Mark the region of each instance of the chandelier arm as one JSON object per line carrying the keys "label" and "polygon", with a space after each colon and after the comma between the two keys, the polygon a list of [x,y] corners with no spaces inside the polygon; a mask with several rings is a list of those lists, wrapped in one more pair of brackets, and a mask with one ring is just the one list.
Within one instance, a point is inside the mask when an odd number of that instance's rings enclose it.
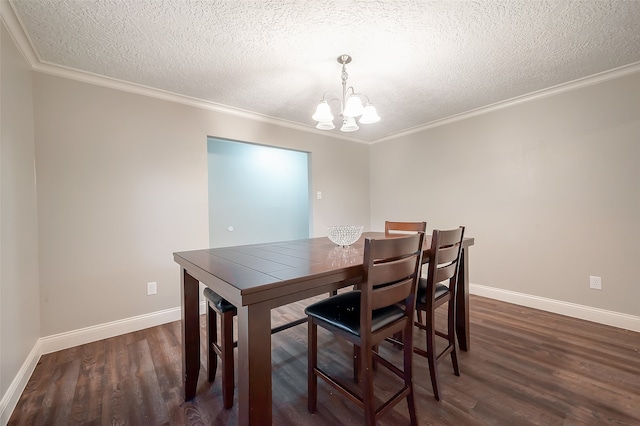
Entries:
{"label": "chandelier arm", "polygon": [[351,94],[354,95],[360,95],[360,94],[356,92],[353,86],[349,86],[347,89],[347,93],[350,89],[351,90]]}
{"label": "chandelier arm", "polygon": [[[327,102],[331,100],[340,100],[340,97],[338,93],[332,91],[328,91],[323,94],[322,100]],[[327,95],[332,95],[336,98],[330,99],[329,98],[328,100]]]}

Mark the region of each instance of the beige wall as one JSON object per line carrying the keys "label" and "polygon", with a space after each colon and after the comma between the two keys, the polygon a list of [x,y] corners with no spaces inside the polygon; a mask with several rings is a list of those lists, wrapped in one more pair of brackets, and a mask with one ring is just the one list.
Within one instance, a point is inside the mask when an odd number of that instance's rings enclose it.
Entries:
{"label": "beige wall", "polygon": [[0,157],[1,161],[0,190],[1,205],[0,218],[0,398],[5,394],[40,336],[39,286],[38,281],[38,245],[36,201],[36,186],[34,168],[34,135],[31,73],[28,66],[16,48],[3,23],[0,23],[0,64]]}
{"label": "beige wall", "polygon": [[[36,158],[40,236],[41,335],[46,336],[179,306],[179,270],[172,257],[172,252],[208,247],[207,136],[227,138],[311,152],[312,191],[323,190],[323,200],[313,200],[312,214],[315,235],[325,235],[324,226],[342,223],[369,224],[369,146],[299,131],[40,73],[34,73],[36,140]],[[146,296],[146,282],[157,281],[158,295]]]}
{"label": "beige wall", "polygon": [[[467,225],[467,235],[476,237],[476,246],[471,249],[471,282],[482,285],[638,316],[640,312],[640,223],[640,72],[628,76],[485,114],[371,146],[371,219],[374,227],[381,228],[385,219],[424,219],[428,221],[428,230]],[[603,291],[589,290],[589,275],[602,276]]]}

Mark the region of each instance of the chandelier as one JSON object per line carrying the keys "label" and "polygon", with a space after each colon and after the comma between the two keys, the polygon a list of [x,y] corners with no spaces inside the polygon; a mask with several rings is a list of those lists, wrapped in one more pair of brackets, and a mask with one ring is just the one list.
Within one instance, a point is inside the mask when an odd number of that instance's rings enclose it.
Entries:
{"label": "chandelier", "polygon": [[[343,54],[337,58],[338,63],[342,64],[341,81],[342,79],[342,97],[340,97],[334,92],[326,92],[312,117],[314,121],[318,121],[316,128],[322,130],[331,130],[335,128],[333,121],[334,117],[329,106],[327,96],[332,94],[338,98],[329,100],[340,100],[341,104],[340,115],[342,119],[342,125],[340,129],[343,132],[353,132],[358,130],[359,128],[356,118],[360,117],[358,121],[361,124],[370,124],[378,122],[380,118],[374,106],[370,103],[367,95],[355,92],[355,89],[351,86],[347,87],[347,83],[348,75],[346,69],[346,64],[350,63],[352,59],[349,55]],[[366,106],[363,106],[362,98],[366,98]]]}

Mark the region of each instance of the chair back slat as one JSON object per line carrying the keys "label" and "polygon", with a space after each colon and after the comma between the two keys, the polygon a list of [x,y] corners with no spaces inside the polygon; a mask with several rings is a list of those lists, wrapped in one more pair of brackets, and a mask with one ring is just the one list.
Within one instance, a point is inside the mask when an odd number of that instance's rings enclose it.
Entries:
{"label": "chair back slat", "polygon": [[438,264],[441,265],[447,264],[452,262],[457,261],[459,249],[459,245],[455,245],[444,247],[441,244],[438,254]]}
{"label": "chair back slat", "polygon": [[444,247],[449,246],[460,243],[462,236],[464,232],[464,226],[459,227],[451,230],[438,230],[439,236],[439,246]]}
{"label": "chair back slat", "polygon": [[413,289],[412,284],[413,278],[410,277],[406,279],[396,283],[384,286],[381,286],[374,288],[372,293],[371,308],[373,310],[388,306],[397,303],[402,302],[409,297]]}
{"label": "chair back slat", "polygon": [[374,274],[369,273],[369,277],[368,281],[374,288],[378,286],[395,282],[412,275],[415,268],[415,256],[411,256],[384,262],[385,263],[374,263],[372,267]]}
{"label": "chair back slat", "polygon": [[438,283],[452,279],[456,275],[457,267],[457,262],[455,263],[450,263],[445,266],[439,266],[436,270],[434,280],[435,283]]}
{"label": "chair back slat", "polygon": [[371,265],[385,263],[403,257],[410,257],[415,255],[415,245],[420,234],[409,234],[409,235],[390,238],[378,239],[367,238],[371,243],[369,248],[369,252],[367,254],[366,239],[365,242],[365,257],[364,262],[370,261]]}

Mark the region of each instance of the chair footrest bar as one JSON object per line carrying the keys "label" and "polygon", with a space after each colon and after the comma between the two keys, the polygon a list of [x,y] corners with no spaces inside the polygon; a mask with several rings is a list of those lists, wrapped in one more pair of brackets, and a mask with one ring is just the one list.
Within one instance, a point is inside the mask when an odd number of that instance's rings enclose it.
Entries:
{"label": "chair footrest bar", "polygon": [[380,406],[376,411],[375,417],[376,421],[382,417],[391,409],[398,403],[402,401],[409,394],[410,390],[409,386],[405,386],[398,392],[392,397]]}
{"label": "chair footrest bar", "polygon": [[428,355],[427,352],[420,348],[416,347],[413,348],[414,353],[415,353],[424,357],[427,357],[428,359]]}
{"label": "chair footrest bar", "polygon": [[285,330],[295,326],[299,325],[308,321],[307,317],[304,317],[276,327],[272,328],[271,333],[272,334],[274,334]]}
{"label": "chair footrest bar", "polygon": [[361,408],[364,408],[364,403],[361,397],[354,393],[350,390],[340,384],[320,369],[316,367],[313,371],[315,375],[323,379],[327,383],[334,387],[338,391],[344,395]]}
{"label": "chair footrest bar", "polygon": [[[309,320],[305,317],[306,318],[301,318],[279,326],[272,328],[271,333],[272,334],[274,334],[285,330],[295,326],[299,325],[308,321]],[[236,348],[239,342],[235,341],[233,343],[233,347]]]}
{"label": "chair footrest bar", "polygon": [[447,339],[449,338],[448,333],[442,332],[443,331],[434,330],[435,334],[440,337],[443,338]]}
{"label": "chair footrest bar", "polygon": [[401,378],[403,378],[404,374],[404,372],[384,358],[377,353],[373,351],[373,357],[380,363],[396,375]]}
{"label": "chair footrest bar", "polygon": [[454,348],[454,347],[450,345],[439,353],[436,357],[436,361],[438,361],[445,356],[451,354]]}
{"label": "chair footrest bar", "polygon": [[386,340],[385,341],[398,346],[403,347],[404,345],[403,341],[397,339],[392,337],[388,337],[384,339]]}

